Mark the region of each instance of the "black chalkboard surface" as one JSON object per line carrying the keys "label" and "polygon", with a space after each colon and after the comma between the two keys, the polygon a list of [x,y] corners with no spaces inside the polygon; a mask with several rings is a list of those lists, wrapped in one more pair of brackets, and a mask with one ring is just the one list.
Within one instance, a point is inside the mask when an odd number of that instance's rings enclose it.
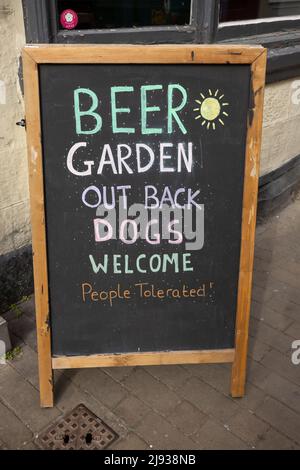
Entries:
{"label": "black chalkboard surface", "polygon": [[[71,355],[119,352],[234,348],[235,318],[239,269],[243,183],[250,73],[250,69],[244,65],[236,66],[233,78],[231,65],[60,65],[49,64],[40,66],[40,77],[47,233],[53,355]],[[204,241],[190,243],[192,249],[186,249],[186,242],[171,245],[166,239],[154,245],[141,238],[130,244],[121,241],[119,232],[114,239],[101,242],[95,241],[94,224],[97,210],[95,206],[106,187],[108,203],[112,205],[112,194],[121,195],[120,186],[127,186],[127,204],[155,205],[156,199],[145,200],[145,188],[151,196],[155,186],[160,203],[166,187],[173,198],[179,188],[185,188],[178,199],[181,205],[188,203],[189,192],[196,194],[194,209],[199,211],[198,238],[204,230]],[[91,109],[92,96],[100,100],[96,109],[102,119],[102,129],[92,134],[77,134],[74,113],[74,90],[90,90],[80,92],[80,112]],[[187,95],[185,107],[177,113],[180,124],[174,118],[172,132],[168,132],[168,87],[179,83]],[[93,161],[93,165],[88,175],[73,174],[67,166],[67,157],[72,145],[83,141],[87,146],[78,149],[72,158],[76,173],[86,171],[85,160]],[[154,152],[154,162],[148,171],[138,172],[136,143],[148,145],[140,153],[148,163],[149,148]],[[104,293],[103,300],[92,300],[91,291],[109,292],[118,290],[130,290],[130,298],[114,298],[111,303]],[[183,164],[178,172],[178,147],[181,142],[187,153],[189,142],[192,148],[191,171]],[[111,91],[114,86],[118,109],[127,109],[117,113],[119,132],[114,132],[112,125]],[[147,86],[147,133],[143,134],[141,92],[142,86]],[[201,104],[206,101],[216,107],[216,118],[210,121],[200,114]],[[97,124],[94,115],[81,115],[82,132],[94,131]],[[178,254],[178,273],[170,262],[163,273],[163,255]],[[118,168],[118,144],[124,144],[123,155],[133,152],[122,167]],[[173,108],[183,102],[182,89],[173,87]],[[91,256],[96,264],[108,262],[107,270],[94,273]],[[112,150],[104,154],[105,163],[101,174],[97,174],[105,144]],[[200,289],[199,296],[182,296],[184,290]],[[145,254],[141,263],[144,273],[137,271],[136,260],[140,254]],[[182,257],[188,253],[189,271],[184,271]],[[119,255],[118,273],[114,272],[113,255]],[[165,161],[161,169],[161,143],[169,145],[164,147]],[[165,205],[172,209],[172,200],[165,198]],[[86,195],[87,206],[82,199],[82,194],[90,187]],[[153,255],[157,255],[152,270],[150,265]],[[155,296],[157,290],[163,290],[162,298]],[[157,223],[153,231],[162,234]],[[145,292],[154,289],[146,298]]]}
{"label": "black chalkboard surface", "polygon": [[259,153],[266,53],[262,47],[192,46],[42,46],[24,48],[25,90],[33,234],[36,300],[42,406],[52,406],[53,400],[49,381],[52,368],[197,362],[233,362],[232,396],[242,396],[244,388],[257,194]]}

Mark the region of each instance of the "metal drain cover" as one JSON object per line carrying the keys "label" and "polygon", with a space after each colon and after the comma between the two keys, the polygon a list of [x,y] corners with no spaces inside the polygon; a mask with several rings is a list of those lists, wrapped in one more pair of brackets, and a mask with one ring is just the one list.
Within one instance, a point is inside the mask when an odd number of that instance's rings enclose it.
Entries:
{"label": "metal drain cover", "polygon": [[53,450],[98,450],[105,449],[119,437],[110,427],[95,415],[82,404],[80,404],[64,417],[59,420],[56,424],[50,427],[42,434],[38,437],[37,442],[42,449]]}

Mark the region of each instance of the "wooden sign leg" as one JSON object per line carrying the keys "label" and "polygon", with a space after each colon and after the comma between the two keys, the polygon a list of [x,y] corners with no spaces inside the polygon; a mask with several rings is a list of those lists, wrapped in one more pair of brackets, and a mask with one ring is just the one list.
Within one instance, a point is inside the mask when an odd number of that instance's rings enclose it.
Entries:
{"label": "wooden sign leg", "polygon": [[232,397],[243,397],[245,392],[246,373],[247,363],[247,348],[248,332],[243,332],[236,332],[236,341],[235,358],[232,366],[231,385],[231,393]]}
{"label": "wooden sign leg", "polygon": [[247,273],[243,272],[240,273],[240,284],[238,300],[238,305],[236,323],[235,348],[235,354],[232,367],[231,386],[231,393],[232,397],[243,397],[245,392],[246,371],[247,363],[248,336],[250,315],[251,295],[251,291],[252,271]]}
{"label": "wooden sign leg", "polygon": [[[39,369],[40,379],[39,384],[40,382],[40,401],[41,407],[46,408],[53,407],[54,400],[53,397],[53,377],[52,368],[50,372],[45,370],[42,371],[40,367]],[[43,364],[42,368],[45,368]]]}
{"label": "wooden sign leg", "polygon": [[38,337],[39,375],[40,397],[40,401],[41,407],[47,408],[48,407],[53,407],[53,374],[51,353],[50,344],[50,334],[47,332],[45,336],[38,332]]}

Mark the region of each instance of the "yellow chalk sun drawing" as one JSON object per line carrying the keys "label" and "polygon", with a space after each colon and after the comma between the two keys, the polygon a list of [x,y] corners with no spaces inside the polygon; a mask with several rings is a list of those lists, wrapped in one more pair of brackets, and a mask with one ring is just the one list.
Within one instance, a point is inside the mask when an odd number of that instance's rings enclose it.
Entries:
{"label": "yellow chalk sun drawing", "polygon": [[208,90],[209,95],[205,96],[202,92],[200,95],[201,99],[194,100],[198,105],[199,103],[199,107],[192,110],[199,114],[194,118],[197,120],[202,118],[201,124],[208,129],[212,128],[214,131],[216,128],[216,124],[219,123],[223,126],[225,125],[223,119],[229,116],[225,108],[230,105],[228,102],[224,102],[224,94],[219,95],[219,90],[217,90],[213,93],[211,89]]}

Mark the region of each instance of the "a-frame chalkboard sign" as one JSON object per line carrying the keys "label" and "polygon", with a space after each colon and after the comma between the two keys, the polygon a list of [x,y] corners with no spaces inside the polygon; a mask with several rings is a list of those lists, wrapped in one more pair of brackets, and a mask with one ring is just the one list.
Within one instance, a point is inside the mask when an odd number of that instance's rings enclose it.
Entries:
{"label": "a-frame chalkboard sign", "polygon": [[241,397],[244,392],[253,260],[266,56],[266,50],[261,47],[222,45],[159,45],[155,46],[73,45],[32,46],[24,47],[23,54],[34,264],[35,293],[41,402],[44,407],[53,407],[53,369],[192,363],[232,363],[232,397]]}

